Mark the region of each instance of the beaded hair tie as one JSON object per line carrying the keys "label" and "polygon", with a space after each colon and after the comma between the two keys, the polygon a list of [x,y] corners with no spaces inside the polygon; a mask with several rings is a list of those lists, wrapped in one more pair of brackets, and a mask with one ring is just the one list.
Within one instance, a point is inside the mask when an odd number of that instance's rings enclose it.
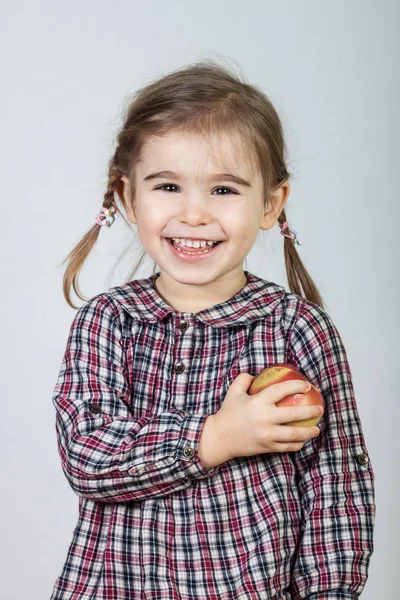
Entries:
{"label": "beaded hair tie", "polygon": [[289,224],[286,220],[280,227],[281,227],[281,234],[286,237],[293,239],[293,243],[296,244],[301,245],[305,242],[299,241],[297,237],[297,233],[295,230],[291,229],[292,233],[290,234],[284,233],[285,228],[289,229],[290,228]]}
{"label": "beaded hair tie", "polygon": [[96,219],[96,223],[100,225],[101,226],[105,226],[109,227],[114,223],[115,219],[114,215],[116,212],[116,208],[113,206],[109,208],[103,207],[102,207],[99,214],[97,215]]}

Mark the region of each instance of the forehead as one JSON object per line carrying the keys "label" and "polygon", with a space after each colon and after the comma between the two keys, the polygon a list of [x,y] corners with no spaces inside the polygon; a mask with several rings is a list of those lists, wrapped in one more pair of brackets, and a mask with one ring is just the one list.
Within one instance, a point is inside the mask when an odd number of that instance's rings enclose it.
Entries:
{"label": "forehead", "polygon": [[254,162],[248,159],[250,154],[237,134],[225,134],[201,135],[192,133],[172,131],[165,134],[148,138],[142,147],[140,159],[137,165],[141,170],[151,168],[166,170],[177,170],[189,173],[206,173],[218,170],[232,173],[249,179],[254,178]]}

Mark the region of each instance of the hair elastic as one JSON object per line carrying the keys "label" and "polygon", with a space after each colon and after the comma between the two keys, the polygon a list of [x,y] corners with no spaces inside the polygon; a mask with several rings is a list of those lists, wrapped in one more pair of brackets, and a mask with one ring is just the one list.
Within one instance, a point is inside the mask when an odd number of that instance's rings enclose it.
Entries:
{"label": "hair elastic", "polygon": [[115,219],[116,208],[113,206],[109,208],[103,207],[102,207],[99,214],[97,215],[96,219],[96,223],[100,225],[101,226],[105,225],[105,226],[109,227],[114,223]]}
{"label": "hair elastic", "polygon": [[[294,244],[302,245],[305,242],[298,240],[297,235],[297,231],[292,229],[291,230],[289,224],[286,220],[284,223],[280,225],[281,229],[281,234],[286,237],[293,239]],[[289,229],[293,232],[290,234],[284,233],[285,228]]]}

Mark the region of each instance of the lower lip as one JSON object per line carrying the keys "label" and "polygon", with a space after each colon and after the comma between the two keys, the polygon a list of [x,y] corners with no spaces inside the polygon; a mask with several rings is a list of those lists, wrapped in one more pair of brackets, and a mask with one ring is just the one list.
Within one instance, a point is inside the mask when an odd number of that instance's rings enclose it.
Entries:
{"label": "lower lip", "polygon": [[216,254],[223,243],[223,242],[219,243],[218,245],[213,247],[212,249],[205,253],[194,253],[190,255],[176,249],[172,244],[169,239],[165,239],[173,254],[185,262],[189,262],[190,263],[198,261],[204,260]]}

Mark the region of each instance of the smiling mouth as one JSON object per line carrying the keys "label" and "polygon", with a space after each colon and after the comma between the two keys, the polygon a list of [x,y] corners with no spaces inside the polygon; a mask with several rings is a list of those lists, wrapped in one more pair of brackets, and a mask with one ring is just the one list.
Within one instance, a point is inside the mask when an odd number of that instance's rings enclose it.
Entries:
{"label": "smiling mouth", "polygon": [[205,248],[199,249],[201,248],[196,248],[193,250],[189,247],[182,246],[174,242],[172,238],[166,238],[169,243],[177,250],[189,255],[202,254],[206,254],[210,251],[214,249],[222,243],[222,241],[218,241],[218,242]]}

